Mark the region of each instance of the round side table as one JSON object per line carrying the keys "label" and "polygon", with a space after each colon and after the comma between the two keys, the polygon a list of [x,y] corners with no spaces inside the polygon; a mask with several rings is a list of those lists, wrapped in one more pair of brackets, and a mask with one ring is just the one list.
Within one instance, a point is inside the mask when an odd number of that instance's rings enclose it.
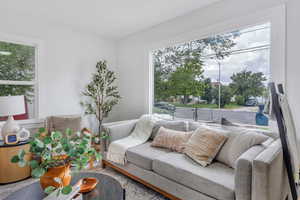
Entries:
{"label": "round side table", "polygon": [[22,142],[17,143],[19,144],[10,145],[4,144],[4,143],[1,139],[0,144],[0,184],[4,184],[16,182],[27,178],[30,177],[31,173],[30,168],[29,166],[23,167],[19,167],[17,163],[11,163],[11,159],[14,155],[18,155],[19,151],[23,149],[24,150],[28,152],[30,148],[30,143],[29,145],[30,140]]}

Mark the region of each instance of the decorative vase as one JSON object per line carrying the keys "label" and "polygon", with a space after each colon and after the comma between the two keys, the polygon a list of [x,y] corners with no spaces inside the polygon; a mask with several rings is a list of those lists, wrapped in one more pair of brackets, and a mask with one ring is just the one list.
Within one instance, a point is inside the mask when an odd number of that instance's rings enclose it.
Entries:
{"label": "decorative vase", "polygon": [[256,125],[267,126],[268,126],[268,121],[269,123],[268,117],[263,114],[264,106],[265,105],[260,105],[258,106],[259,110],[256,114]]}
{"label": "decorative vase", "polygon": [[[61,186],[66,186],[70,184],[71,180],[71,176],[70,165],[63,165],[65,166],[60,166],[51,168],[42,176],[40,178],[40,183],[43,190],[49,186],[52,186],[57,188]],[[55,180],[56,177],[60,179],[62,183],[61,184],[63,185],[61,185],[56,181]]]}

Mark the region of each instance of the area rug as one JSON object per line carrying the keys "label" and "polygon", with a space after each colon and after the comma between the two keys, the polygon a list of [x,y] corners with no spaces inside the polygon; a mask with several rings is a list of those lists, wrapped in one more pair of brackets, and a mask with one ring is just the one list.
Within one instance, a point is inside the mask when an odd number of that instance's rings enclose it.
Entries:
{"label": "area rug", "polygon": [[[121,174],[110,168],[105,168],[107,169],[100,169],[90,170],[88,171],[103,173],[111,176],[118,180],[126,191],[126,200],[169,200],[156,192],[136,182]],[[13,184],[4,185],[0,185],[0,200],[4,199],[6,197],[10,194],[19,189],[38,180],[32,178]]]}

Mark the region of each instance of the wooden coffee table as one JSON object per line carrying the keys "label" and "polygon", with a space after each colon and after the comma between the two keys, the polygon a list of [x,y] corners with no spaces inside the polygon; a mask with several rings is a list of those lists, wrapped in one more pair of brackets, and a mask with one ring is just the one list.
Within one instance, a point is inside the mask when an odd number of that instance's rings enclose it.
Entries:
{"label": "wooden coffee table", "polygon": [[[105,200],[125,200],[125,190],[124,190],[119,182],[110,176],[98,173],[90,172],[79,172],[81,173],[76,173],[72,178],[71,185],[74,185],[79,179],[87,177],[93,177],[98,178],[99,182],[94,190],[90,192],[83,195],[83,199],[86,200],[102,199]],[[39,181],[38,181],[22,188],[22,189],[16,191],[12,194],[3,200],[37,200],[41,200],[46,196],[44,192],[41,188]]]}

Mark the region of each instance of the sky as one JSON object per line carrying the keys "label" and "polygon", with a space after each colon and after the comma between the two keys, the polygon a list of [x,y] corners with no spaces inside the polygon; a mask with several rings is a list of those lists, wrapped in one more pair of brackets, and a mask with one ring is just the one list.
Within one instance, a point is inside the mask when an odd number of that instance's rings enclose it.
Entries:
{"label": "sky", "polygon": [[[226,85],[230,83],[231,81],[230,77],[235,73],[239,72],[245,69],[249,71],[256,72],[262,72],[266,77],[268,79],[270,75],[270,57],[268,45],[270,45],[270,23],[256,26],[245,29],[239,30],[241,34],[240,36],[234,39],[236,46],[232,48],[233,51],[237,50],[261,46],[266,45],[265,49],[250,52],[235,54],[231,55],[220,61],[221,65],[221,82]],[[218,81],[219,68],[218,63],[214,60],[210,59],[206,59],[204,69],[204,76],[211,78],[213,82]]]}

